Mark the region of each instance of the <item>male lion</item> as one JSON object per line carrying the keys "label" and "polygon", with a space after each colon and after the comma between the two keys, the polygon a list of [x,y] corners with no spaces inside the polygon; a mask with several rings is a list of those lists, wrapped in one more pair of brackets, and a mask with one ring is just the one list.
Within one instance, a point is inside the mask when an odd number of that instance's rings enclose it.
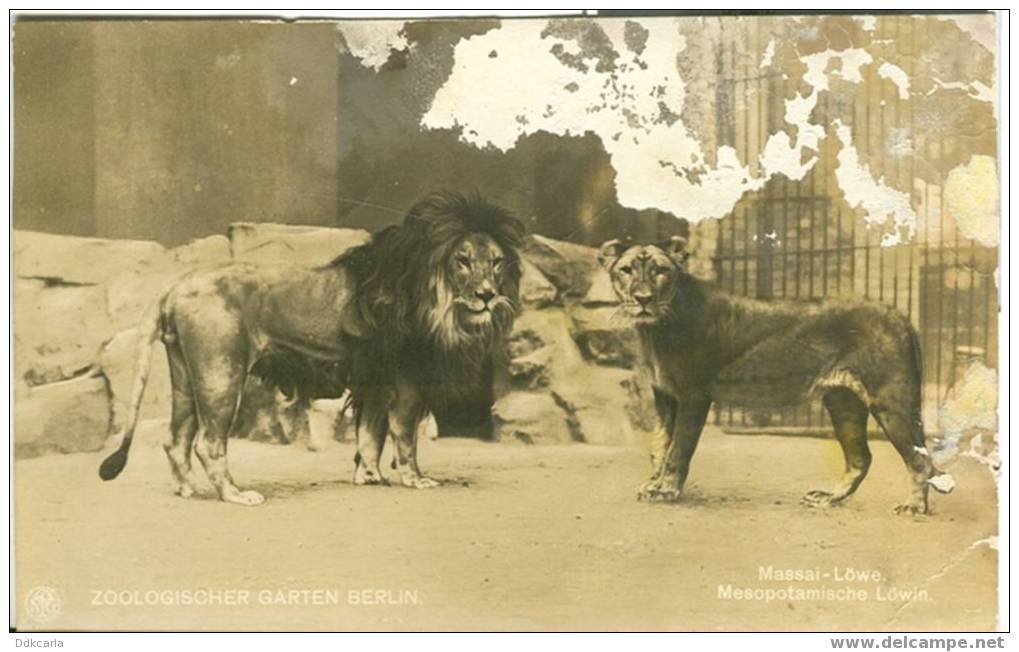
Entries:
{"label": "male lion", "polygon": [[384,229],[366,243],[317,268],[265,268],[242,263],[190,273],[161,296],[148,319],[122,444],[101,464],[100,475],[106,481],[117,476],[126,463],[156,336],[161,338],[168,354],[173,393],[171,426],[173,442],[165,447],[180,496],[195,492],[190,479],[192,448],[223,501],[249,505],[264,502],[259,492],[239,490],[230,476],[226,459],[227,440],[236,421],[245,384],[252,374],[300,400],[338,396],[348,387],[359,429],[354,484],[384,484],[378,463],[388,432],[396,443],[395,465],[405,486],[429,488],[439,483],[421,474],[416,461],[416,425],[425,414],[474,391],[490,377],[492,351],[511,326],[518,301],[520,271],[518,251],[523,231],[522,223],[505,210],[476,197],[439,192],[412,206],[401,225]]}
{"label": "male lion", "polygon": [[833,491],[809,491],[802,500],[809,505],[837,504],[848,498],[864,479],[871,461],[866,432],[868,414],[872,415],[905,461],[911,480],[910,496],[894,510],[901,513],[927,513],[928,485],[946,494],[953,488],[953,479],[935,468],[927,452],[921,417],[921,362],[918,336],[907,319],[886,306],[863,302],[813,304],[758,301],[734,297],[697,280],[685,272],[685,239],[673,238],[657,245],[626,245],[614,239],[600,248],[599,259],[608,271],[623,314],[634,323],[641,345],[643,363],[651,374],[655,404],[664,429],[652,449],[653,476],[637,490],[639,500],[670,501],[678,500],[712,402],[754,409],[779,408],[800,403],[812,395],[821,395],[845,457],[845,476]]}

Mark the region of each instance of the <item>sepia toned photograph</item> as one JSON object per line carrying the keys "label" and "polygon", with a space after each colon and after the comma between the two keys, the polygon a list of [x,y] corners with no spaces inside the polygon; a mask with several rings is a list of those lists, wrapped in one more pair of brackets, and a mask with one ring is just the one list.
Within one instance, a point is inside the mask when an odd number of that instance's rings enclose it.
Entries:
{"label": "sepia toned photograph", "polygon": [[578,12],[524,16],[219,16],[11,14],[12,632],[412,631],[917,632],[995,633],[1010,627],[999,605],[999,486],[1006,486],[1000,442],[1001,169],[1002,15],[997,13]]}

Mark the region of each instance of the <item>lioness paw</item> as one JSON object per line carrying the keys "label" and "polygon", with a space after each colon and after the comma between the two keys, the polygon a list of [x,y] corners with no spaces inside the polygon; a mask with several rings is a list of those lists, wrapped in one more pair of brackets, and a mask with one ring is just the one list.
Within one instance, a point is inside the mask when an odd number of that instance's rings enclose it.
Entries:
{"label": "lioness paw", "polygon": [[652,489],[638,494],[638,500],[645,502],[678,502],[681,497],[681,490],[675,489]]}
{"label": "lioness paw", "polygon": [[803,505],[811,507],[823,507],[832,506],[840,504],[841,500],[831,492],[820,490],[813,490],[808,492],[802,497],[801,502]]}
{"label": "lioness paw", "polygon": [[893,509],[893,513],[901,515],[924,515],[928,513],[927,507],[921,503],[910,501],[897,505]]}
{"label": "lioness paw", "polygon": [[659,480],[652,480],[642,485],[638,490],[637,501],[646,502],[676,502],[680,499],[682,492],[681,488],[664,484]]}

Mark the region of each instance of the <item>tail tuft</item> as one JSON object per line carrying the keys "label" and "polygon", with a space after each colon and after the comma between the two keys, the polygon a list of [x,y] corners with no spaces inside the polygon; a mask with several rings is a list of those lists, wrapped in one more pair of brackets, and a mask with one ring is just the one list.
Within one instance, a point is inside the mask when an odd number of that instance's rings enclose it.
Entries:
{"label": "tail tuft", "polygon": [[99,473],[101,480],[108,481],[114,479],[120,474],[126,465],[129,450],[125,447],[121,447],[105,459],[100,466]]}
{"label": "tail tuft", "polygon": [[164,326],[163,305],[164,297],[152,304],[139,328],[139,337],[134,381],[127,413],[123,420],[121,444],[118,449],[104,460],[99,469],[99,474],[103,481],[112,480],[120,474],[126,464],[129,450],[138,419],[140,407],[150,370],[153,344],[160,335]]}

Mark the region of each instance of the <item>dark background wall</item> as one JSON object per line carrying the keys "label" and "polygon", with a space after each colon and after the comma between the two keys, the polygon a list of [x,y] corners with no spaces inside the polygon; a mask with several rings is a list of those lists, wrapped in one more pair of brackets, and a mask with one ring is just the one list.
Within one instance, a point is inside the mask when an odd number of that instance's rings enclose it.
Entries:
{"label": "dark background wall", "polygon": [[13,201],[15,227],[80,235],[94,235],[96,231],[95,217],[94,102],[95,87],[91,30],[81,22],[51,25],[19,25],[13,47],[14,154],[13,159],[14,190]]}
{"label": "dark background wall", "polygon": [[337,67],[335,57],[319,56],[332,51],[335,31],[324,23],[295,26],[247,22],[31,22],[15,25],[15,228],[118,238],[154,239],[170,245],[224,230],[230,222],[241,220],[331,224],[335,220]]}
{"label": "dark background wall", "polygon": [[395,221],[421,195],[440,188],[480,191],[517,211],[536,233],[591,244],[622,234],[653,237],[685,231],[686,224],[660,211],[632,211],[617,204],[609,156],[595,135],[567,138],[541,133],[525,137],[508,153],[466,146],[452,130],[422,131],[418,121],[453,68],[453,46],[461,38],[493,29],[499,21],[408,22],[404,34],[410,47],[393,51],[379,71],[365,66],[348,51],[343,36],[332,22],[170,21],[27,21],[14,26],[14,228],[110,238],[154,239],[169,246],[225,230],[231,221],[263,221],[376,228]]}

